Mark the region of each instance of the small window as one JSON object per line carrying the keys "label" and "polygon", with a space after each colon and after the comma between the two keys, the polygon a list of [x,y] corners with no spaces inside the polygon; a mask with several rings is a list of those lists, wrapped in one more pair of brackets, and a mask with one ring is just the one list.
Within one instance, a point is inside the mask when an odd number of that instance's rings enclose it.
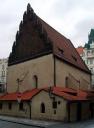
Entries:
{"label": "small window", "polygon": [[38,86],[38,78],[35,74],[33,78],[34,82],[34,87],[37,88]]}
{"label": "small window", "polygon": [[3,71],[5,67],[4,66],[3,64],[2,67]]}
{"label": "small window", "polygon": [[43,102],[41,105],[41,113],[45,113],[45,104]]}
{"label": "small window", "polygon": [[0,103],[0,109],[2,109],[2,103]]}
{"label": "small window", "polygon": [[90,64],[93,64],[93,59],[90,59]]}
{"label": "small window", "polygon": [[19,105],[19,110],[23,110],[23,103],[22,101]]}
{"label": "small window", "polygon": [[57,108],[57,102],[55,100],[53,103],[53,108]]}
{"label": "small window", "polygon": [[5,71],[2,71],[2,75],[4,78],[5,74]]}
{"label": "small window", "polygon": [[61,104],[61,101],[58,101],[58,104]]}
{"label": "small window", "polygon": [[56,110],[54,110],[54,114],[56,114]]}
{"label": "small window", "polygon": [[12,108],[12,103],[9,103],[8,105],[8,109],[11,110]]}
{"label": "small window", "polygon": [[87,51],[87,55],[90,55],[90,51]]}
{"label": "small window", "polygon": [[94,55],[94,50],[92,50],[92,54]]}
{"label": "small window", "polygon": [[65,86],[68,87],[68,77],[66,75],[65,82]]}

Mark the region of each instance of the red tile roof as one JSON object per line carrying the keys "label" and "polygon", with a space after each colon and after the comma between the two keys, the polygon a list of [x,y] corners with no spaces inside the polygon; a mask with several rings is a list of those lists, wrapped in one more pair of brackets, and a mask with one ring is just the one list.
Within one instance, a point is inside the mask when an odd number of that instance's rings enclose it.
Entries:
{"label": "red tile roof", "polygon": [[53,94],[55,94],[61,97],[62,97],[67,100],[72,101],[86,100],[88,100],[86,96],[84,94],[80,94],[80,92],[79,91],[68,88],[63,89],[59,90],[58,90],[57,86],[54,90],[53,88]]}
{"label": "red tile roof", "polygon": [[0,97],[0,100],[6,100],[8,101],[13,100],[11,101],[16,100],[17,100],[18,96],[19,98],[20,96],[21,100],[29,100],[30,99],[40,91],[40,89],[31,89],[33,90],[22,92],[24,93],[18,93],[16,92],[12,93],[8,93]]}
{"label": "red tile roof", "polygon": [[0,100],[8,100],[8,101],[17,99],[17,97],[18,93],[14,92],[16,93],[8,93],[4,95],[1,97],[0,96]]}
{"label": "red tile roof", "polygon": [[32,89],[34,90],[27,91],[23,93],[22,92],[21,99],[24,100],[29,100],[30,99],[37,94],[40,90],[41,89]]}
{"label": "red tile roof", "polygon": [[47,36],[49,37],[52,42],[53,47],[53,51],[54,55],[55,55],[62,60],[65,60],[63,61],[67,62],[72,65],[75,66],[75,67],[87,72],[90,73],[89,69],[88,68],[85,64],[80,56],[77,51],[75,47],[74,49],[74,47],[70,40],[65,37],[55,30],[55,29],[48,25],[48,24],[38,17],[38,18],[41,23],[43,27],[46,31],[47,32]]}
{"label": "red tile roof", "polygon": [[72,101],[81,101],[85,100],[83,101],[90,100],[93,98],[94,98],[94,92],[91,92],[88,90],[89,91],[85,90],[87,91],[83,90],[85,91],[81,90],[76,90],[68,88],[56,87],[52,87],[51,92],[52,90],[52,94],[54,94],[58,96],[62,97],[67,100]]}
{"label": "red tile roof", "polygon": [[76,93],[76,90],[70,88],[58,87],[53,87],[53,89],[52,87],[53,91],[57,91],[60,92],[58,91],[63,92],[67,92]]}
{"label": "red tile roof", "polygon": [[89,99],[90,98],[94,98],[94,92],[93,92],[89,90],[79,90],[78,96],[80,93],[80,96],[85,97]]}
{"label": "red tile roof", "polygon": [[80,47],[76,48],[76,49],[79,54],[79,55],[83,54],[83,47]]}
{"label": "red tile roof", "polygon": [[31,99],[36,95],[43,90],[49,93],[50,90],[52,94],[59,96],[69,101],[81,101],[92,100],[90,99],[94,98],[94,92],[79,90],[75,90],[68,88],[56,87],[52,87],[50,88],[45,88],[37,89],[33,89],[29,91],[26,91],[22,93],[16,93],[18,92],[13,93],[9,93],[2,96],[0,98],[1,101],[13,101],[17,100],[18,97],[20,97],[22,101],[26,100],[30,100]]}

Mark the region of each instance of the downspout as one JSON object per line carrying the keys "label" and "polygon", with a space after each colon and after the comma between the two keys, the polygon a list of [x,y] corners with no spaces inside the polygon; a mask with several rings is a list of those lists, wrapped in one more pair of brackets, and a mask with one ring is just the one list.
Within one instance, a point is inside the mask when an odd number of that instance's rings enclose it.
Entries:
{"label": "downspout", "polygon": [[30,110],[30,120],[31,118],[31,102],[29,102]]}
{"label": "downspout", "polygon": [[30,115],[29,116],[30,120],[31,118],[31,101],[28,101],[29,109],[30,114],[29,112]]}
{"label": "downspout", "polygon": [[53,55],[54,61],[54,85],[56,88],[56,60],[55,55]]}
{"label": "downspout", "polygon": [[67,121],[70,122],[70,102],[68,101],[66,105],[67,105]]}
{"label": "downspout", "polygon": [[87,88],[92,89],[93,88],[92,83],[92,78],[93,76],[94,75],[90,74],[90,87]]}

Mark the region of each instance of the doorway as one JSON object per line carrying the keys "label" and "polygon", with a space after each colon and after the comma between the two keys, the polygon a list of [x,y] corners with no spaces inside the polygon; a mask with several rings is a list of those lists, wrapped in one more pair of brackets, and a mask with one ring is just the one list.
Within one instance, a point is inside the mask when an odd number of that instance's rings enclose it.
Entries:
{"label": "doorway", "polygon": [[81,121],[81,115],[82,107],[80,101],[77,105],[77,121]]}
{"label": "doorway", "polygon": [[94,116],[94,103],[90,103],[89,107],[90,111],[90,118],[93,118]]}

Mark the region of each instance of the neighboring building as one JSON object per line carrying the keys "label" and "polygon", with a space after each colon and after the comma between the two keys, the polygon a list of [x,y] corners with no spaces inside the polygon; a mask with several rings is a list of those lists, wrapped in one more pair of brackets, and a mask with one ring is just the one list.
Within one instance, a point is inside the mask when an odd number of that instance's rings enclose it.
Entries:
{"label": "neighboring building", "polygon": [[94,29],[91,29],[91,31],[89,35],[88,36],[88,43],[86,43],[84,47],[78,47],[77,50],[80,55],[84,61],[85,63],[91,71],[92,75],[92,87],[94,87]]}
{"label": "neighboring building", "polygon": [[0,92],[4,91],[6,87],[6,83],[7,73],[8,63],[8,59],[7,59],[3,58],[5,59],[0,59]]}
{"label": "neighboring building", "polygon": [[81,55],[79,56],[83,57],[84,49],[82,46],[79,46],[77,49],[77,52]]}
{"label": "neighboring building", "polygon": [[94,116],[94,100],[93,102],[94,95],[91,89],[91,74],[89,70],[81,58],[72,44],[70,40],[65,37],[58,32],[36,15],[30,5],[28,3],[27,10],[23,16],[23,21],[21,21],[18,32],[17,32],[15,41],[12,48],[12,51],[9,57],[8,64],[7,90],[7,94],[0,97],[0,114],[15,116],[30,118],[35,119],[41,119],[65,121],[72,121],[84,119],[87,119]]}

